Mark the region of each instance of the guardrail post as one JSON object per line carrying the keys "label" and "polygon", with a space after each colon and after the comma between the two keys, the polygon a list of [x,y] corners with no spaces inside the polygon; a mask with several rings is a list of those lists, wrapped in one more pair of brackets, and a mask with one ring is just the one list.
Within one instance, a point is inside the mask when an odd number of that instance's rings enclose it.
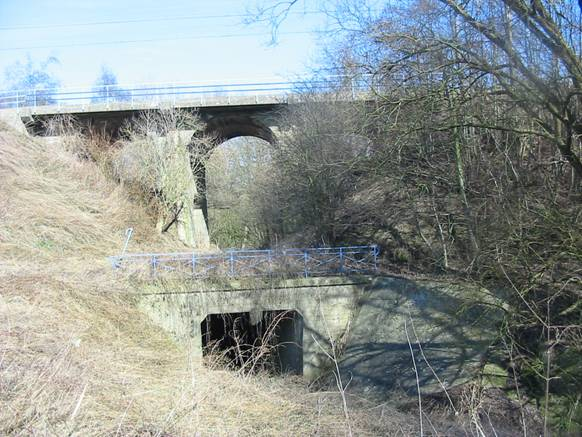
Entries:
{"label": "guardrail post", "polygon": [[120,259],[119,257],[109,256],[108,259],[113,269],[116,270],[120,268],[121,266]]}
{"label": "guardrail post", "polygon": [[308,276],[308,265],[307,267],[308,259],[308,253],[306,249],[304,252],[304,277],[307,278]]}
{"label": "guardrail post", "polygon": [[157,273],[157,271],[156,267],[158,262],[157,259],[155,255],[152,255],[151,262],[151,273],[153,278],[155,278]]}
{"label": "guardrail post", "polygon": [[232,251],[230,251],[229,263],[230,265],[230,276],[234,276],[234,252]]}
{"label": "guardrail post", "polygon": [[343,247],[340,247],[339,251],[340,265],[340,266],[339,270],[340,274],[344,274],[344,260]]}

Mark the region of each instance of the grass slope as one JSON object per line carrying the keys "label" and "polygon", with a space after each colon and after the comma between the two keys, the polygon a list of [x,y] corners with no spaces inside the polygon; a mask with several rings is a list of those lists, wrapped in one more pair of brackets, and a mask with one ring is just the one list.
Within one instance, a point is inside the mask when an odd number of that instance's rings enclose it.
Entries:
{"label": "grass slope", "polygon": [[[94,163],[77,159],[61,142],[33,139],[4,126],[0,131],[0,435],[110,435],[163,436],[216,435],[343,435],[348,431],[337,393],[310,392],[300,379],[262,375],[249,377],[219,369],[208,368],[190,360],[188,352],[155,327],[136,309],[133,290],[127,282],[111,273],[105,257],[121,249],[124,229],[130,226],[135,229],[131,251],[146,250],[180,249],[180,242],[156,235],[153,224],[142,205],[130,202],[122,187],[107,180]],[[416,431],[416,420],[388,408],[371,408],[365,401],[353,399],[350,422],[355,435],[408,435]]]}

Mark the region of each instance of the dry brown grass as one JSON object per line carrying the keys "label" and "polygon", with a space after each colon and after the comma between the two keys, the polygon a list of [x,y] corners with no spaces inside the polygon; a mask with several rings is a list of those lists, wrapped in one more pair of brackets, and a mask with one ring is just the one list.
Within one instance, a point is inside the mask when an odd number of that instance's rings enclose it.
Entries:
{"label": "dry brown grass", "polygon": [[[142,205],[130,201],[120,187],[104,178],[94,163],[82,160],[57,141],[35,140],[11,131],[0,132],[0,435],[132,435],[147,436],[230,435],[343,435],[347,432],[338,393],[312,393],[299,378],[262,376],[242,376],[234,372],[204,367],[190,360],[187,348],[176,344],[137,310],[130,285],[110,272],[105,256],[119,251],[123,242],[123,231],[130,226],[136,229],[130,250],[180,249],[181,243],[168,237],[164,239],[155,233],[154,224]],[[353,399],[351,417],[354,435],[407,435],[416,429],[414,421],[390,409],[373,409],[365,401]]]}

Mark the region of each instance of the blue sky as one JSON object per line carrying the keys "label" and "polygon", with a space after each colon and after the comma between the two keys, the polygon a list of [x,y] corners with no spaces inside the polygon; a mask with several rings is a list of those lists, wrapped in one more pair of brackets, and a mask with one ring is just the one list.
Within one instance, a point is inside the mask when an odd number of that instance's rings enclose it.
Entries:
{"label": "blue sky", "polygon": [[170,82],[225,82],[231,79],[255,80],[285,78],[306,72],[318,55],[316,29],[324,28],[325,18],[322,14],[310,12],[304,4],[295,9],[281,27],[277,45],[269,46],[270,30],[266,25],[244,26],[242,16],[251,5],[253,0],[169,0],[165,1],[143,0],[0,0],[0,74],[9,65],[19,60],[24,61],[28,53],[36,62],[53,55],[59,59],[60,65],[51,67],[64,86],[91,85],[95,80],[102,65],[108,66],[117,76],[119,83]]}

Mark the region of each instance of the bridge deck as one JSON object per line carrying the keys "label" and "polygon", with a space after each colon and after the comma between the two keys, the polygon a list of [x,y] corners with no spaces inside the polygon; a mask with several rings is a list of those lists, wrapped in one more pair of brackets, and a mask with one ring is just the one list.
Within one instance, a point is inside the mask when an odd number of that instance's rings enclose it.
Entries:
{"label": "bridge deck", "polygon": [[287,105],[291,99],[286,95],[233,95],[211,96],[202,95],[196,98],[162,99],[157,99],[130,101],[117,101],[113,100],[104,102],[73,104],[64,104],[23,107],[18,108],[18,112],[23,116],[32,115],[47,115],[70,114],[139,111],[163,108],[181,108],[186,109],[199,108],[242,107],[263,107],[267,109],[271,109],[277,106]]}

